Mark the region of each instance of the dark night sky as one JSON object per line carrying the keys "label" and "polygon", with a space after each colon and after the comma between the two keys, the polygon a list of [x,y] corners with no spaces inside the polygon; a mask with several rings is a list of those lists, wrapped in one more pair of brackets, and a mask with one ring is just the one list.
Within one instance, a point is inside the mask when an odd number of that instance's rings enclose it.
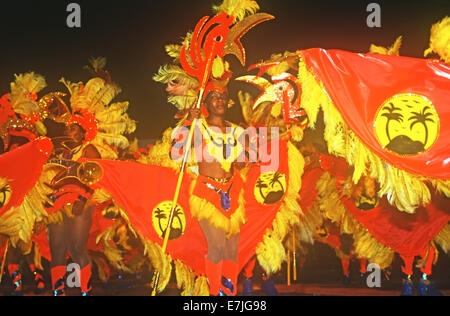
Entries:
{"label": "dark night sky", "polygon": [[[47,77],[48,86],[44,92],[59,90],[64,91],[63,85],[57,82],[62,76],[71,81],[86,81],[90,75],[82,68],[91,56],[105,56],[108,61],[107,68],[123,90],[116,100],[130,100],[130,115],[138,121],[137,138],[158,138],[165,128],[175,123],[173,116],[175,109],[167,104],[164,87],[151,79],[161,65],[171,61],[164,51],[164,44],[178,43],[188,30],[192,30],[198,20],[205,15],[211,15],[211,5],[221,1],[203,0],[182,1],[178,0],[152,1],[148,0],[108,1],[100,0],[80,1],[31,1],[10,1],[7,8],[3,8],[0,29],[2,41],[0,59],[0,94],[6,93],[15,73],[34,71]],[[391,0],[352,1],[310,0],[259,0],[261,11],[273,14],[277,19],[258,25],[242,39],[247,52],[247,66],[269,57],[273,53],[316,47],[344,49],[355,52],[367,52],[371,43],[389,47],[399,35],[405,36],[400,54],[415,57],[422,57],[424,50],[428,47],[429,31],[432,24],[450,14],[450,0],[407,1]],[[82,29],[71,29],[66,26],[66,5],[72,2],[80,3],[82,10]],[[372,2],[380,3],[382,10],[382,27],[373,29],[366,26],[366,6]],[[229,56],[235,76],[245,73],[233,57]],[[240,120],[238,105],[230,113],[230,120]],[[230,91],[232,98],[239,87],[237,83],[230,83]]]}

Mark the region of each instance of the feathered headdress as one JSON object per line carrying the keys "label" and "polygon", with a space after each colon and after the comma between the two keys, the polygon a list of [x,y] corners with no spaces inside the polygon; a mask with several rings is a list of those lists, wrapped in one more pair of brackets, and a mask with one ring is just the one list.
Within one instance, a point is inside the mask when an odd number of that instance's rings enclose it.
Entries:
{"label": "feathered headdress", "polygon": [[400,56],[399,51],[401,47],[402,43],[402,36],[399,36],[391,47],[388,48],[372,44],[370,47],[370,53],[376,53],[385,55]]}
{"label": "feathered headdress", "polygon": [[432,26],[431,30],[430,43],[429,48],[424,52],[425,57],[433,52],[437,53],[444,62],[450,63],[450,19],[448,16],[443,19]]}
{"label": "feathered headdress", "polygon": [[134,133],[136,126],[136,122],[130,118],[126,112],[129,106],[129,102],[121,102],[111,103],[114,98],[121,92],[120,88],[110,80],[109,73],[101,68],[107,63],[103,57],[99,59],[91,59],[92,70],[99,75],[89,80],[85,85],[81,82],[77,83],[71,83],[63,78],[60,80],[66,87],[70,94],[70,104],[72,111],[71,115],[67,116],[65,120],[66,125],[77,123],[86,131],[85,138],[85,142],[89,142],[95,145],[100,150],[104,149],[108,153],[101,152],[103,158],[116,158],[116,155],[111,152],[111,146],[115,149],[123,149],[129,146],[128,139],[123,135]]}
{"label": "feathered headdress", "polygon": [[11,93],[3,95],[0,101],[0,137],[2,138],[5,150],[9,147],[10,136],[19,136],[24,137],[30,140],[34,140],[39,135],[45,135],[47,131],[42,121],[47,115],[37,99],[37,94],[46,87],[46,82],[43,76],[31,72],[25,74],[15,75],[15,81],[11,83]]}
{"label": "feathered headdress", "polygon": [[[224,91],[232,75],[229,63],[223,60],[225,55],[232,54],[236,56],[243,66],[245,62],[245,51],[240,41],[241,37],[253,27],[262,22],[275,17],[264,13],[255,14],[259,7],[255,0],[225,0],[221,5],[212,7],[216,15],[212,18],[205,16],[198,22],[193,32],[188,34],[181,45],[166,45],[166,53],[174,59],[174,64],[161,67],[153,79],[158,82],[169,84],[168,90],[169,94],[168,100],[181,111],[185,111],[193,106],[195,102],[199,97],[199,91],[204,98],[210,90]],[[182,89],[171,89],[170,84],[182,86]],[[234,104],[231,100],[230,105]]]}

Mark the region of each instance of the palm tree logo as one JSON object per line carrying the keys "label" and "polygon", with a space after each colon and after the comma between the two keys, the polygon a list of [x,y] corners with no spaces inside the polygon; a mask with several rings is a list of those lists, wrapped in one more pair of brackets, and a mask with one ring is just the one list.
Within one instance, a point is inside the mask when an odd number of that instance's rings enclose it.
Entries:
{"label": "palm tree logo", "polygon": [[278,203],[282,199],[285,194],[286,190],[286,176],[279,172],[263,173],[257,180],[255,184],[254,194],[257,201],[264,205],[270,204],[274,204]]}
{"label": "palm tree logo", "polygon": [[[3,184],[3,185],[0,189],[0,209],[4,207],[8,204],[12,193],[10,185],[6,183],[7,184]],[[0,180],[0,186],[3,181]]]}
{"label": "palm tree logo", "polygon": [[391,141],[389,130],[390,123],[393,121],[402,122],[403,120],[403,116],[401,113],[397,113],[397,111],[401,111],[401,108],[397,107],[391,102],[387,106],[383,107],[383,110],[387,111],[382,114],[382,116],[387,118],[386,127],[386,132],[387,138]]}
{"label": "palm tree logo", "polygon": [[[154,209],[152,213],[152,219],[153,227],[160,238],[164,240],[168,227],[168,223],[171,210],[172,202],[170,201],[166,201],[161,203],[156,207]],[[169,240],[174,240],[180,238],[184,234],[186,226],[186,218],[184,210],[178,205],[177,205],[174,212],[170,233]]]}
{"label": "palm tree logo", "polygon": [[434,119],[429,118],[433,116],[433,113],[430,112],[431,108],[428,106],[424,107],[421,112],[412,112],[413,116],[409,117],[410,122],[412,120],[413,121],[410,126],[410,130],[412,130],[415,125],[418,124],[422,124],[424,128],[425,132],[424,143],[423,142],[424,146],[425,149],[428,142],[429,132],[427,124],[427,122],[435,123]]}
{"label": "palm tree logo", "polygon": [[429,99],[422,95],[412,94],[397,94],[384,103],[375,119],[375,131],[378,141],[384,148],[392,152],[402,155],[417,155],[422,153],[431,147],[437,139],[439,135],[439,117],[433,105]]}

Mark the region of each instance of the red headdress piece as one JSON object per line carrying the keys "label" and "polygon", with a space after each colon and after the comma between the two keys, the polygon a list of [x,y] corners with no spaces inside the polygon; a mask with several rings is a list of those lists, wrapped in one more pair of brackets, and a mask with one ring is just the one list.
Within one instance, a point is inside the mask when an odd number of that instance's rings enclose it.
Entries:
{"label": "red headdress piece", "polygon": [[77,124],[81,126],[85,131],[84,139],[83,143],[89,142],[95,139],[98,131],[98,123],[94,115],[87,110],[82,109],[76,111],[67,122],[66,126],[73,124]]}

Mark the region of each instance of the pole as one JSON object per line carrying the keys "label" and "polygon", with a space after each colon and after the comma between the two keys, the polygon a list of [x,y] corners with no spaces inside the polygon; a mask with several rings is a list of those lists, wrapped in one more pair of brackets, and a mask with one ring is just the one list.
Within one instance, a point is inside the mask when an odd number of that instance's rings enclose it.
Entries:
{"label": "pole", "polygon": [[296,281],[297,281],[297,277],[296,260],[296,243],[295,236],[295,232],[293,229],[292,237],[293,255],[293,280]]}
{"label": "pole", "polygon": [[[194,119],[190,129],[189,137],[188,138],[182,164],[172,204],[172,208],[170,214],[169,220],[165,232],[164,240],[162,250],[165,255],[167,244],[169,239],[174,213],[177,203],[181,187],[188,156],[190,150],[195,129],[198,119]],[[204,91],[208,80],[212,65],[214,55],[215,47],[215,41],[213,41],[213,44],[209,58],[208,58],[200,88],[199,95],[196,106],[197,109],[200,109],[201,104],[203,97]],[[153,282],[153,288],[151,296],[155,296],[160,276],[160,272],[156,270]]]}
{"label": "pole", "polygon": [[5,251],[3,256],[1,269],[0,274],[1,272],[0,277],[0,283],[1,285],[3,275],[6,262],[6,258],[9,246],[9,238],[6,243]]}

